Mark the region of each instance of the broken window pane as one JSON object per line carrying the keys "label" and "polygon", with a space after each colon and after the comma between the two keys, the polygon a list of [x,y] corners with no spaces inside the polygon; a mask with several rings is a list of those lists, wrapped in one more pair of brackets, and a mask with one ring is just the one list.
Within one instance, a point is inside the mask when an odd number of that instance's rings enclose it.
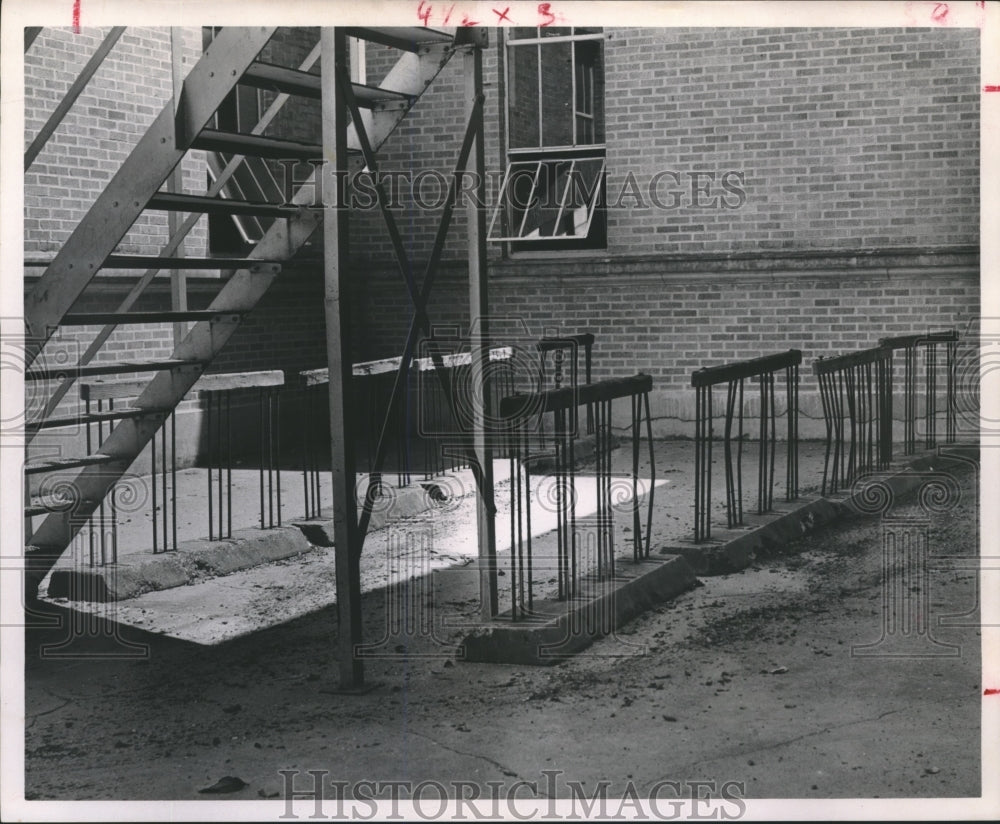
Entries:
{"label": "broken window pane", "polygon": [[606,222],[601,193],[604,163],[604,91],[603,40],[598,29],[549,28],[512,30],[507,49],[508,166],[488,235],[491,241],[510,241],[517,247],[537,249],[601,248],[606,245]]}
{"label": "broken window pane", "polygon": [[[490,240],[533,240],[586,238],[589,233],[602,186],[604,158],[590,157],[515,161],[509,165],[498,204],[490,229]],[[498,214],[502,208],[507,208],[507,231],[502,231]]]}

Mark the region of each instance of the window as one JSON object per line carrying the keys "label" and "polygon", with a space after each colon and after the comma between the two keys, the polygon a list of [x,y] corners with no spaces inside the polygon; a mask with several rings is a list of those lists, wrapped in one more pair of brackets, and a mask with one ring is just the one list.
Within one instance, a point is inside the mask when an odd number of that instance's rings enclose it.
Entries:
{"label": "window", "polygon": [[604,208],[604,96],[603,35],[599,28],[533,28],[513,27],[506,45],[507,86],[507,166],[487,237],[494,242],[510,242],[512,251],[606,248],[606,220]]}

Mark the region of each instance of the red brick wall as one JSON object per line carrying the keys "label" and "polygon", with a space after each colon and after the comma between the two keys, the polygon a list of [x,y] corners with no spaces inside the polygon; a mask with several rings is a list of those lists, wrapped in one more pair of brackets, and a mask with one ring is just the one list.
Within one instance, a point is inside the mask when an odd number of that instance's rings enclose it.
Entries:
{"label": "red brick wall", "polygon": [[[592,332],[596,337],[594,353],[596,379],[638,371],[651,373],[659,390],[689,388],[691,372],[700,367],[795,348],[802,349],[806,361],[875,345],[880,337],[957,326],[967,337],[977,335],[979,310],[978,264],[975,253],[927,254],[900,251],[857,259],[834,255],[822,257],[784,256],[689,262],[685,265],[655,261],[602,262],[585,267],[565,262],[496,265],[492,268],[491,309],[496,318],[522,320],[530,334]],[[381,335],[370,337],[370,358],[399,354],[408,318],[402,291],[394,286],[393,273],[387,270],[370,275],[358,309],[382,317]],[[468,288],[463,271],[451,267],[442,273],[430,314],[434,322],[468,325]]]}
{"label": "red brick wall", "polygon": [[[661,392],[684,393],[697,367],[799,347],[807,359],[874,345],[879,337],[955,325],[974,335],[978,316],[979,32],[975,30],[911,29],[875,30],[611,29],[605,45],[609,214],[607,251],[501,259],[501,247],[491,245],[490,296],[494,314],[521,317],[535,334],[553,328],[596,333],[596,376],[648,371]],[[374,216],[362,215],[351,243],[365,277],[359,310],[367,320],[366,357],[397,355],[409,316],[404,288],[389,268]],[[461,120],[460,74],[432,87],[385,149],[385,157],[403,169],[435,168],[457,143]],[[429,313],[434,321],[468,323],[466,289],[460,233],[447,250],[454,267],[443,270]],[[487,71],[487,166],[502,170],[502,82],[497,49],[491,49]],[[398,216],[415,259],[424,259],[433,227],[431,216],[412,208]],[[648,195],[649,180],[664,170],[677,173],[679,206],[656,209]],[[745,202],[720,186],[725,171],[737,171]],[[616,197],[631,175],[643,199]],[[695,181],[708,190],[697,205],[691,188]],[[658,191],[662,202],[670,202],[666,178]],[[806,392],[813,385],[808,367],[803,372]],[[421,153],[420,139],[434,144]]]}

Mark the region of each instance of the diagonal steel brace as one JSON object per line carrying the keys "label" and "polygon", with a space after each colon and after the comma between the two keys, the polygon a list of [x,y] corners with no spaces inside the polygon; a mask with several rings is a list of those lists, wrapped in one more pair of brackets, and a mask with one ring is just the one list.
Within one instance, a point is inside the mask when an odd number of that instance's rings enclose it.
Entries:
{"label": "diagonal steel brace", "polygon": [[[458,194],[458,176],[466,167],[473,143],[481,134],[476,124],[484,101],[480,94],[470,116],[431,253],[420,289],[413,283],[411,266],[405,251],[395,218],[388,206],[381,182],[376,184],[377,200],[390,235],[398,267],[405,280],[414,310],[383,424],[358,525],[357,551],[360,555],[370,522],[378,476],[388,452],[388,436],[409,370],[419,334],[430,335],[430,322],[426,309]],[[351,113],[366,165],[370,171],[377,174],[377,163],[346,73],[346,66],[337,66],[338,82]],[[431,355],[437,376],[452,414],[457,422],[451,383],[440,352],[432,350]],[[481,469],[474,460],[469,460],[479,493],[488,504],[492,515],[496,510],[488,496],[483,495]],[[471,438],[461,434],[461,445],[471,457],[473,453]]]}

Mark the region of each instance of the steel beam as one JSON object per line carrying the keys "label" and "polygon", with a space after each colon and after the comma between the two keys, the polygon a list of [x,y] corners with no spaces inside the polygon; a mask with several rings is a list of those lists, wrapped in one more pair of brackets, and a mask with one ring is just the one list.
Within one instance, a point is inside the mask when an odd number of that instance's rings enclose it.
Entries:
{"label": "steel beam", "polygon": [[26,53],[42,30],[43,27],[25,27],[24,32],[24,50]]}
{"label": "steel beam", "polygon": [[[179,107],[183,81],[182,30],[178,27],[172,27],[170,31],[171,63],[171,73],[175,110],[175,117]],[[176,312],[187,311],[187,274],[184,268],[170,269],[171,309]],[[178,164],[171,173],[167,181],[169,193],[183,193],[183,164]],[[171,237],[176,235],[183,221],[180,213],[172,211],[168,213],[168,232]],[[187,333],[188,327],[187,322],[179,321],[173,325],[173,339],[174,345],[178,344]],[[182,239],[175,254],[180,257],[185,256],[185,247]]]}
{"label": "steel beam", "polygon": [[[371,472],[373,479],[383,465],[387,451],[388,435],[394,419],[394,411],[400,400],[419,335],[430,336],[431,330],[426,308],[436,277],[458,196],[458,183],[460,174],[465,171],[474,143],[475,129],[471,120],[467,126],[446,200],[419,291],[415,297],[410,292],[414,308],[396,378],[384,420]],[[431,351],[435,374],[441,385],[445,399],[454,414],[454,399],[443,360],[436,350]],[[371,514],[371,483],[359,521],[359,551],[367,533]],[[400,246],[396,248],[400,269],[405,272],[410,269],[405,252]],[[473,461],[471,467],[478,489],[480,485],[479,467]],[[471,442],[466,445],[467,438],[460,433],[463,448],[471,448]],[[394,220],[390,211],[385,211],[385,217],[390,222]],[[481,97],[475,105],[481,110],[482,104]],[[412,285],[407,278],[408,288]]]}
{"label": "steel beam", "polygon": [[[350,428],[351,413],[350,306],[347,292],[348,212],[345,205],[334,203],[324,208],[325,311],[329,384],[329,403],[338,624],[338,652],[340,689],[348,692],[364,688],[363,662],[355,652],[362,640],[360,553],[356,548],[358,528],[353,447],[354,442]],[[322,137],[325,157],[334,157],[334,162],[323,165],[324,191],[339,191],[338,185],[347,175],[347,107],[337,75],[347,71],[347,44],[345,31],[326,27],[321,30],[322,64]]]}
{"label": "steel beam", "polygon": [[474,140],[471,156],[474,188],[466,204],[469,283],[471,372],[472,390],[473,462],[479,466],[479,493],[476,497],[476,509],[479,556],[481,617],[490,621],[498,612],[493,461],[493,449],[486,432],[486,421],[490,419],[489,400],[485,386],[489,354],[488,349],[490,340],[485,215],[480,203],[485,203],[485,165],[483,109],[481,103],[483,91],[482,53],[479,47],[469,47],[464,57],[465,105]]}

